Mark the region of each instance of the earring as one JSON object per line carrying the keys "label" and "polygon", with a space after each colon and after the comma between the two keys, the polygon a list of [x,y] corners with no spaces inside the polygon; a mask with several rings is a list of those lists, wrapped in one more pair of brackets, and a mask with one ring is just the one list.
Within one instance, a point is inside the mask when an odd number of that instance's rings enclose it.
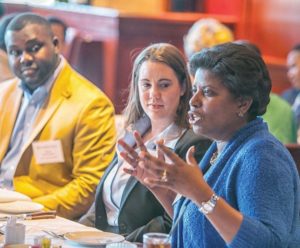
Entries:
{"label": "earring", "polygon": [[243,116],[244,118],[244,114],[241,110],[238,114],[237,112],[238,117],[242,118]]}

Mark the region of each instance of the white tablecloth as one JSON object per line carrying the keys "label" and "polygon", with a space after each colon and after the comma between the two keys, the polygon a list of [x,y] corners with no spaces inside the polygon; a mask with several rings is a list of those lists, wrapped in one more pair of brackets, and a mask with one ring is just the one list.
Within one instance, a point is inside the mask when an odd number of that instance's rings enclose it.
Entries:
{"label": "white tablecloth", "polygon": [[[85,231],[99,231],[98,229],[85,226],[76,222],[66,219],[59,217],[54,218],[56,219],[51,219],[31,220],[17,221],[26,225],[26,235],[25,240],[26,238],[25,244],[33,244],[34,238],[38,236],[46,236],[50,238],[52,245],[57,246],[61,245],[61,247],[65,248],[80,247],[84,247],[79,245],[73,244],[65,240],[61,239],[54,238],[48,235],[44,232],[42,230],[52,231],[58,234],[64,234],[68,232]],[[1,234],[1,245],[3,245],[4,236]],[[1,227],[6,222],[0,222]]]}

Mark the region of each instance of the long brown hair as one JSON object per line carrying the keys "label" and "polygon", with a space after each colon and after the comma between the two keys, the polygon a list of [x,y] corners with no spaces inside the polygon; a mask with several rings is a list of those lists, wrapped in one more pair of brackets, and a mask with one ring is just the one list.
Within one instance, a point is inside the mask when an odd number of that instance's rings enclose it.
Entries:
{"label": "long brown hair", "polygon": [[138,86],[139,74],[141,65],[146,61],[156,62],[163,63],[170,67],[175,73],[180,84],[181,88],[185,89],[185,93],[181,96],[177,111],[177,115],[175,121],[176,124],[181,127],[188,127],[188,123],[186,115],[189,108],[189,100],[191,96],[191,80],[188,71],[186,62],[184,57],[182,53],[174,46],[170,44],[166,43],[157,43],[147,47],[139,53],[134,62],[131,81],[129,91],[129,95],[127,105],[124,110],[123,113],[125,117],[125,127],[133,124],[145,114],[140,102],[139,95]]}

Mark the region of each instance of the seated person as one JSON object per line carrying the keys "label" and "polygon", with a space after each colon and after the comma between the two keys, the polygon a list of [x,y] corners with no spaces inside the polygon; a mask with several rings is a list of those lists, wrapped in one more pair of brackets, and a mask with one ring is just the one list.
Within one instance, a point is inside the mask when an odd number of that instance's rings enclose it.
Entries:
{"label": "seated person", "polygon": [[0,17],[2,17],[4,13],[4,8],[2,3],[0,1]]}
{"label": "seated person", "polygon": [[195,53],[200,51],[204,48],[208,48],[220,44],[233,41],[234,36],[231,30],[225,25],[221,23],[217,20],[212,18],[203,18],[194,23],[188,31],[188,33],[183,37],[184,45],[184,50],[185,54],[188,59]]}
{"label": "seated person", "polygon": [[65,45],[65,41],[67,29],[68,27],[65,22],[61,19],[57,17],[53,16],[46,17],[49,22],[51,26],[51,28],[54,34],[58,39],[59,43],[59,49],[61,54],[65,55],[65,49],[66,51]]}
{"label": "seated person", "polygon": [[5,36],[5,41],[11,66],[17,78],[0,84],[0,187],[13,188],[17,191],[27,195],[35,201],[44,205],[46,209],[57,210],[58,215],[72,219],[77,218],[87,211],[94,199],[94,192],[100,179],[113,157],[115,144],[114,110],[112,104],[104,93],[90,82],[74,71],[59,53],[58,44],[58,39],[54,36],[49,23],[46,19],[38,15],[30,13],[18,14],[8,25]]}
{"label": "seated person", "polygon": [[[293,111],[291,107],[288,102],[284,100],[279,96],[271,92],[270,95],[270,101],[267,107],[266,113],[262,116],[265,122],[267,122],[270,132],[278,139],[284,144],[291,143],[297,143],[297,126],[295,116]],[[256,45],[245,40],[238,40],[234,43],[246,45],[250,49],[256,52],[261,56],[261,51]]]}
{"label": "seated person", "polygon": [[[124,111],[126,131],[123,138],[134,150],[136,147],[131,132],[137,129],[141,134],[143,140],[148,148],[153,151],[157,140],[164,139],[166,145],[181,157],[185,158],[186,151],[191,145],[195,145],[199,161],[212,141],[196,136],[189,128],[186,115],[191,92],[191,83],[184,58],[177,48],[171,45],[162,43],[152,45],[144,49],[136,58],[133,67],[128,104]],[[128,165],[120,156],[121,151],[119,146],[118,151],[113,161],[107,170],[97,189],[95,202],[87,214],[81,218],[80,223],[97,227],[102,230],[123,234],[130,241],[142,241],[143,234],[149,232],[169,232],[171,223],[170,219],[159,202],[150,191],[134,178],[123,171]]]}
{"label": "seated person", "polygon": [[[233,34],[229,28],[214,19],[201,19],[194,24],[189,30],[187,35],[184,39],[184,45],[186,56],[189,57],[195,53],[200,51],[204,48],[208,48],[220,44],[233,41]],[[297,143],[297,130],[295,118],[292,110],[289,104],[273,93],[271,93],[270,102],[266,112],[263,116],[263,118],[268,124],[271,133],[283,143]],[[237,40],[235,43],[247,45],[249,48],[254,50],[261,55],[259,48],[255,45],[245,40]]]}
{"label": "seated person", "polygon": [[300,68],[300,44],[299,44],[295,46],[294,46],[290,52],[288,53],[287,60],[287,68],[288,70],[287,75],[292,87],[283,92],[282,95],[283,98],[290,103],[295,113],[298,127],[299,127],[300,121]]}
{"label": "seated person", "polygon": [[0,83],[3,81],[10,79],[14,77],[13,73],[10,68],[9,66],[7,53],[6,50],[5,42],[4,38],[6,29],[9,23],[14,17],[17,14],[11,14],[1,17],[0,24]]}
{"label": "seated person", "polygon": [[[159,201],[163,203],[165,209],[177,224],[172,234],[171,248],[187,247],[192,248],[224,248],[228,247],[269,248],[300,247],[300,182],[295,163],[286,147],[270,133],[267,126],[260,117],[266,110],[272,85],[267,68],[262,58],[255,52],[244,45],[228,43],[203,50],[191,57],[190,64],[190,71],[194,77],[193,95],[190,102],[189,120],[194,132],[214,140],[199,165],[194,157],[194,148],[189,149],[186,163],[160,141],[157,144],[157,155],[153,156],[137,131],[135,137],[137,145],[142,152],[137,153],[122,141],[118,142],[126,150],[120,154],[131,167],[125,171],[149,188]],[[163,154],[168,157],[169,161],[162,160]]]}
{"label": "seated person", "polygon": [[297,127],[295,115],[290,105],[284,100],[276,94],[271,92],[270,95],[270,101],[267,107],[266,113],[262,116],[264,120],[268,125],[269,131],[279,140],[284,144],[293,143],[297,143]]}

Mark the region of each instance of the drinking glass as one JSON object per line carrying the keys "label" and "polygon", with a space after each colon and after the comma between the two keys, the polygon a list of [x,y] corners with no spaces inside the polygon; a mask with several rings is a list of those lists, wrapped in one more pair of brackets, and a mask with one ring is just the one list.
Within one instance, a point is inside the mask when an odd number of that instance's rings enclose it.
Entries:
{"label": "drinking glass", "polygon": [[168,234],[162,233],[147,233],[143,235],[143,248],[171,248],[170,238]]}

